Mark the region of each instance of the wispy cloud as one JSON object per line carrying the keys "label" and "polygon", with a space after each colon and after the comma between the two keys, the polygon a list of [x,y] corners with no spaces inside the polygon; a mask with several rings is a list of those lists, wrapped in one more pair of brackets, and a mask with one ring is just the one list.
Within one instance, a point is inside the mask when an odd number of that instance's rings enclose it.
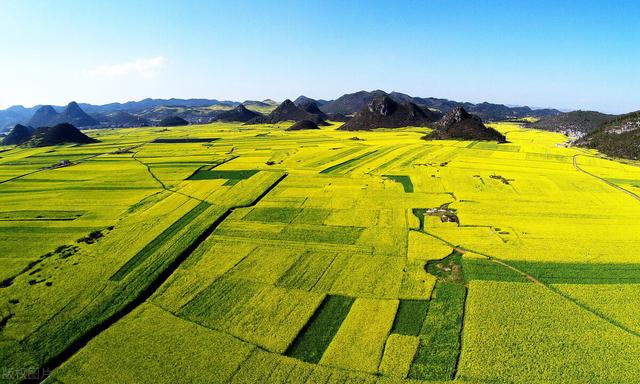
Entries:
{"label": "wispy cloud", "polygon": [[114,77],[130,75],[135,75],[146,78],[156,77],[165,66],[168,60],[162,56],[158,56],[150,59],[138,58],[132,61],[123,63],[102,65],[86,71],[86,75],[90,77]]}

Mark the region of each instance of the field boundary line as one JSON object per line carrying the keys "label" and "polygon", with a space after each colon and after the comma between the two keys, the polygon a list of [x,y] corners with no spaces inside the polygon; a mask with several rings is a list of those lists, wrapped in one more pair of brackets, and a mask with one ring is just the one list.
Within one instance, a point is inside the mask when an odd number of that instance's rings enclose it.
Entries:
{"label": "field boundary line", "polygon": [[[349,375],[357,376],[364,373],[364,374],[371,375],[371,373],[359,370],[343,368],[318,364],[308,363],[293,357],[290,357],[280,353],[271,351],[251,341],[246,340],[225,330],[215,327],[204,325],[196,321],[186,319],[181,317],[170,311],[169,311],[153,302],[148,302],[146,303],[154,306],[180,320],[191,323],[206,329],[224,334],[249,345],[253,346],[252,350],[249,354],[250,357],[256,353],[262,352],[273,355],[280,357],[278,358],[292,359],[303,364],[313,366],[315,370],[318,368],[341,372],[345,373]],[[241,363],[237,371],[241,370],[240,369],[249,358]],[[228,380],[233,381],[233,376]],[[238,373],[235,371],[234,376]]]}
{"label": "field boundary line", "polygon": [[309,292],[315,292],[313,291],[318,284],[322,279],[324,277],[328,274],[330,269],[334,264],[339,255],[340,254],[336,253],[327,267],[313,284],[309,289]]}
{"label": "field boundary line", "polygon": [[[334,252],[357,252],[368,255],[373,255],[373,247],[354,244],[339,244],[329,243],[311,242],[305,243],[300,241],[286,240],[280,240],[256,238],[251,238],[240,236],[214,234],[215,237],[222,240],[235,241],[242,240],[250,243],[262,245],[286,245],[292,247],[297,247],[301,249],[326,250]],[[383,256],[387,257],[406,258],[403,256]],[[240,208],[247,208],[245,207],[237,207]]]}
{"label": "field boundary line", "polygon": [[640,196],[639,196],[632,192],[609,181],[601,177],[591,173],[585,170],[578,165],[577,158],[584,155],[577,154],[573,156],[573,164],[576,170],[577,170],[599,180],[616,189],[619,191],[624,193],[639,201],[640,201]]}
{"label": "field boundary line", "polygon": [[516,268],[500,260],[492,257],[488,259],[493,262],[511,270],[521,275],[533,283],[540,286],[545,286],[544,284],[537,279],[531,275],[527,274],[527,273]]}
{"label": "field boundary line", "polygon": [[239,372],[241,368],[253,355],[259,351],[261,351],[269,353],[273,353],[254,343],[243,339],[225,331],[217,328],[209,327],[192,320],[186,319],[181,317],[152,301],[149,301],[145,304],[155,307],[173,317],[181,321],[192,324],[207,330],[221,333],[235,339],[252,347],[251,351],[247,355],[247,356],[238,366],[231,375],[229,379],[231,383],[234,376]]}
{"label": "field boundary line", "polygon": [[[240,155],[234,155],[225,159],[220,162],[213,165],[212,165],[211,169],[214,169],[218,167],[235,159],[240,157]],[[185,180],[189,180],[197,173],[202,170],[203,167],[211,165],[212,164],[206,164],[201,166],[189,175]]]}
{"label": "field boundary line", "polygon": [[455,246],[450,242],[438,236],[425,231],[418,231],[442,241],[449,245],[452,245],[456,250],[465,252],[471,252],[482,256],[493,262],[520,274],[525,277],[534,284],[546,289],[583,310],[588,312],[593,315],[628,334],[636,337],[640,337],[640,332],[634,330],[629,328],[623,324],[601,312],[560,291],[556,288],[549,284],[545,284],[533,276],[515,267],[500,259],[490,255],[460,246]]}
{"label": "field boundary line", "polygon": [[[0,181],[0,184],[4,184],[33,174],[45,171],[59,169],[57,168],[46,167],[37,169],[27,173],[13,177],[12,178]],[[112,153],[111,151],[102,153],[91,155],[87,157],[72,161],[70,165],[75,165],[92,159],[103,155]]]}
{"label": "field boundary line", "polygon": [[566,300],[571,302],[581,308],[593,314],[601,319],[622,330],[627,333],[636,337],[640,337],[640,332],[639,332],[628,327],[618,321],[599,311],[583,303],[571,296],[550,285],[545,287],[560,296]]}
{"label": "field boundary line", "polygon": [[136,156],[137,152],[132,154],[132,159],[144,166],[145,166],[148,172],[154,180],[155,180],[159,183],[162,189],[169,192],[178,194],[186,197],[192,199],[202,202],[206,202],[206,200],[195,197],[173,189],[169,188],[155,175],[151,169],[151,166],[138,159]]}
{"label": "field boundary line", "polygon": [[181,252],[170,262],[167,267],[160,271],[156,278],[145,287],[140,290],[139,294],[124,304],[103,320],[95,324],[85,333],[70,343],[58,353],[50,358],[38,367],[36,379],[24,378],[23,383],[35,382],[40,383],[49,377],[43,372],[50,372],[59,367],[79,352],[90,342],[124,317],[143,304],[159,289],[180,266],[219,226],[222,222],[232,214],[234,209],[254,206],[286,178],[288,174],[284,173],[278,178],[257,197],[249,203],[230,206],[218,217]]}
{"label": "field boundary line", "polygon": [[[469,292],[468,283],[465,282],[464,291],[464,295],[462,309],[462,317],[461,321],[460,330],[458,336],[459,345],[453,370],[451,377],[451,380],[455,380],[457,376],[458,371],[463,349],[463,342],[467,310],[467,300]],[[460,269],[464,272],[464,271],[463,268]]]}

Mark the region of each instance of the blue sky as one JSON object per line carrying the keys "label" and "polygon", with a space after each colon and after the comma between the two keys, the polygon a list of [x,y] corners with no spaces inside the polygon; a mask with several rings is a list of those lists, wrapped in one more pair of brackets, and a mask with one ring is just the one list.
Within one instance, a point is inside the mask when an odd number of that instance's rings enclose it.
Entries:
{"label": "blue sky", "polygon": [[636,1],[461,1],[434,0],[412,1],[167,1],[59,1],[1,0],[0,5],[0,107],[16,104],[64,104],[72,100],[95,103],[134,100],[150,97],[200,97],[237,100],[273,98],[279,100],[305,95],[317,98],[335,98],[346,92],[377,89],[465,101],[591,109],[609,112],[626,112],[640,109],[640,3]]}

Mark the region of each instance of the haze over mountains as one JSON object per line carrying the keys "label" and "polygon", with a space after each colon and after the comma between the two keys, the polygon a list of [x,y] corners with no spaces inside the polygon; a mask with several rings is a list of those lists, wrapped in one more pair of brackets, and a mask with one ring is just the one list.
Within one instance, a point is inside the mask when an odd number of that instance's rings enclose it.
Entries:
{"label": "haze over mountains", "polygon": [[[212,99],[153,99],[149,98],[145,100],[95,105],[84,103],[72,103],[70,111],[64,111],[71,106],[37,106],[29,108],[14,106],[0,111],[0,132],[9,130],[18,123],[34,127],[50,125],[63,122],[69,122],[80,128],[93,126],[108,127],[137,126],[152,125],[167,117],[178,116],[192,123],[207,123],[216,120],[226,110],[230,110],[242,104],[248,109],[258,113],[267,113],[280,103],[269,99],[261,101],[247,100],[243,102]],[[389,93],[379,90],[369,92],[361,91],[344,95],[334,100],[312,99],[306,96],[301,96],[294,100],[293,104],[303,108],[317,108],[329,118],[335,121],[346,121],[345,115],[353,115],[376,98],[385,95],[397,102],[411,102],[421,107],[425,107],[444,114],[457,106],[461,106],[471,113],[480,117],[484,120],[500,120],[530,116],[540,117],[558,115],[560,111],[553,109],[532,109],[528,107],[510,107],[500,104],[485,103],[477,104],[434,98],[414,97],[398,92]],[[88,116],[80,116],[78,109]],[[116,112],[124,112],[129,115],[116,114]],[[63,121],[72,118],[76,121]]]}
{"label": "haze over mountains", "polygon": [[[8,142],[23,143],[27,134],[34,134],[39,127],[51,127],[66,123],[78,128],[139,127],[158,125],[162,126],[207,123],[215,121],[241,122],[247,124],[272,124],[287,121],[299,122],[305,120],[320,126],[327,125],[327,121],[347,122],[339,129],[344,130],[363,130],[409,126],[423,126],[438,127],[429,138],[459,138],[501,141],[505,139],[484,126],[483,122],[535,117],[538,121],[526,124],[533,128],[557,131],[581,139],[576,144],[596,148],[609,155],[636,159],[640,157],[640,113],[615,116],[594,111],[575,111],[564,113],[556,109],[535,109],[525,106],[510,106],[485,102],[477,104],[430,97],[415,97],[403,93],[374,90],[345,94],[334,100],[313,99],[305,95],[279,103],[270,99],[260,101],[256,100],[237,101],[210,99],[145,99],[140,101],[99,105],[72,102],[63,107],[46,105],[29,108],[14,106],[0,111],[0,133],[7,133],[18,124],[17,130],[6,136]],[[452,112],[461,120],[447,127],[435,124],[440,118]],[[294,129],[314,129],[313,125],[305,123]]]}
{"label": "haze over mountains", "polygon": [[111,127],[119,128],[124,127],[140,127],[151,126],[152,124],[151,122],[142,116],[134,115],[130,113],[122,111],[119,111],[106,114],[94,114],[94,117],[98,120],[101,125],[105,125]]}
{"label": "haze over mountains", "polygon": [[476,104],[465,102],[459,102],[446,99],[435,98],[413,97],[403,93],[395,92],[388,93],[381,90],[377,90],[369,92],[363,91],[344,95],[337,99],[323,105],[319,108],[327,113],[351,114],[358,111],[375,99],[385,95],[398,102],[410,102],[422,107],[424,107],[438,111],[444,114],[452,110],[456,107],[462,107],[470,113],[478,116],[484,120],[503,120],[513,118],[520,118],[530,116],[534,116],[538,117],[556,115],[562,113],[558,110],[554,109],[538,109],[534,110],[529,107],[509,107],[502,104],[484,103]]}

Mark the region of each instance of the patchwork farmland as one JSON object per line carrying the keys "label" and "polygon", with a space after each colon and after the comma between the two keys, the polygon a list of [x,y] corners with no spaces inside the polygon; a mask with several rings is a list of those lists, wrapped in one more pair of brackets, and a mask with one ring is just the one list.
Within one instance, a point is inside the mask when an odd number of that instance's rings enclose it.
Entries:
{"label": "patchwork farmland", "polygon": [[[636,311],[640,302],[640,169],[635,163],[614,161],[591,151],[563,146],[565,135],[528,129],[514,123],[490,124],[507,138],[508,143],[420,140],[431,129],[416,127],[360,132],[336,131],[339,122],[313,131],[285,131],[289,124],[245,126],[229,122],[169,128],[108,129],[85,131],[99,143],[37,148],[8,147],[0,155],[0,369],[7,381],[21,382],[31,376],[48,383],[89,382],[373,383],[407,381],[478,383],[512,382],[639,383],[640,325]],[[50,166],[68,159],[65,167]]]}

